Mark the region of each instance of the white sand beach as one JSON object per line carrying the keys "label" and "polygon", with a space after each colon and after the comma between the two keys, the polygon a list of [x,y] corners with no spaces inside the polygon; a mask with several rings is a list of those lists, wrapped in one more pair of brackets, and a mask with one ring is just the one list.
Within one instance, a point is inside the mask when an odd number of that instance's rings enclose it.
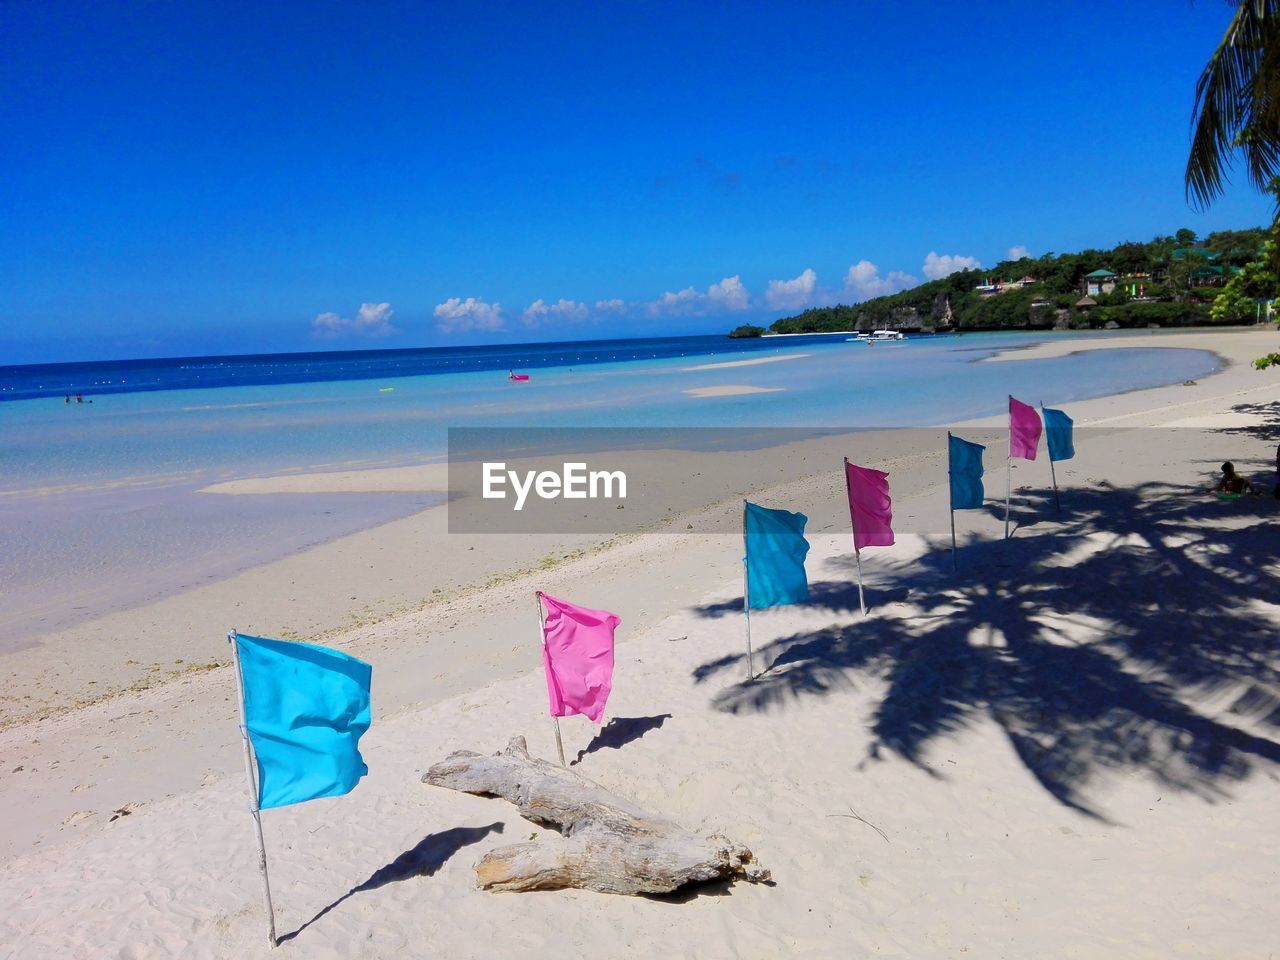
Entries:
{"label": "white sand beach", "polygon": [[[949,553],[945,451],[907,452],[887,463],[896,518],[920,531],[861,555],[870,612],[860,614],[840,463],[846,440],[812,441],[822,455],[778,465],[776,482],[752,478],[751,498],[809,514],[811,603],[752,614],[757,680],[746,682],[739,540],[670,523],[666,531],[614,537],[451,535],[440,507],[42,638],[40,645],[7,655],[0,751],[2,957],[698,957],[1266,957],[1273,950],[1280,836],[1274,805],[1280,778],[1280,595],[1275,544],[1280,504],[1269,496],[1223,502],[1203,492],[1225,458],[1271,490],[1280,419],[1280,380],[1248,363],[1275,346],[1274,330],[1070,339],[1000,358],[1155,345],[1217,351],[1224,367],[1201,381],[1076,403],[1077,458],[1056,465],[1063,510],[1055,511],[1043,459],[1012,468],[1014,537],[1002,542],[1004,458],[988,450],[987,509],[957,512],[958,573]],[[573,768],[652,812],[750,846],[774,884],[724,884],[653,899],[574,891],[496,895],[476,890],[472,865],[489,848],[530,839],[558,841],[505,803],[422,785],[424,770],[456,749],[498,751],[517,734],[542,758],[555,757],[531,595],[537,588],[621,615],[614,693],[600,732],[579,716],[561,724]],[[224,631],[229,628],[329,644],[373,663],[374,723],[361,745],[371,773],[351,794],[263,813],[281,947],[268,949]],[[243,480],[215,488],[217,494],[443,490],[444,467],[431,466]],[[729,516],[735,501],[704,506]]]}
{"label": "white sand beach", "polygon": [[688,389],[681,391],[686,395],[697,398],[741,396],[764,393],[782,392],[783,388],[773,387],[765,387],[750,385],[721,385]]}
{"label": "white sand beach", "polygon": [[744,360],[709,363],[685,367],[681,367],[681,372],[693,372],[750,366],[802,359],[811,355],[802,353],[790,353],[790,354],[753,358]]}

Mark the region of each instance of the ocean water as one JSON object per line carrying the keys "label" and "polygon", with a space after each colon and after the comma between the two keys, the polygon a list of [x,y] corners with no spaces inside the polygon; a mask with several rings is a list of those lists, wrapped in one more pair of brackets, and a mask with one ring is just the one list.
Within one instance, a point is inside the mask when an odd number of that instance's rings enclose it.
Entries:
{"label": "ocean water", "polygon": [[[394,378],[439,374],[534,368],[568,367],[707,354],[751,354],[772,349],[777,339],[729,339],[719,335],[524,344],[177,358],[0,366],[0,401],[64,396],[81,392],[91,395],[202,388]],[[816,336],[816,341],[843,342],[845,335]]]}
{"label": "ocean water", "polygon": [[[1002,349],[1039,343],[1046,336],[1022,333],[927,337],[869,348],[840,336],[732,340],[708,337],[457,351],[388,351],[380,361],[365,352],[315,359],[316,355],[78,365],[59,382],[70,382],[90,365],[103,390],[82,387],[91,403],[65,404],[61,386],[44,396],[0,403],[0,492],[82,488],[111,483],[187,483],[286,471],[422,462],[444,458],[448,427],[483,426],[622,427],[751,426],[826,427],[921,426],[999,413],[1008,393],[1049,405],[1204,376],[1218,366],[1213,354],[1167,348],[1096,351],[1057,359],[985,364],[974,362]],[[0,369],[0,388],[12,395],[32,392],[52,367]],[[685,390],[741,385],[768,391],[749,395],[692,397]],[[428,372],[405,373],[406,353],[427,354]],[[698,370],[690,367],[762,358],[776,362]],[[507,380],[509,367],[531,375],[527,383]],[[106,392],[134,381],[145,386],[138,392]],[[451,370],[465,364],[483,364],[483,369]]]}
{"label": "ocean water", "polygon": [[[405,516],[439,501],[428,495],[368,494],[231,497],[199,493],[201,487],[217,480],[319,469],[344,469],[445,460],[449,427],[571,427],[773,427],[810,428],[924,426],[1000,413],[1010,392],[1031,403],[1069,406],[1075,400],[1202,377],[1218,368],[1217,357],[1202,350],[1124,348],[1010,363],[977,363],[996,351],[1033,345],[1047,336],[1021,333],[926,337],[869,347],[835,336],[733,341],[716,337],[431,351],[396,351],[0,368],[0,471],[0,582],[6,585],[0,620],[0,653],[37,642],[40,635],[276,559],[313,544]],[[693,396],[691,389],[753,387],[751,395]],[[67,392],[82,391],[89,403],[64,403]],[[527,382],[508,381],[508,368],[530,374]]]}

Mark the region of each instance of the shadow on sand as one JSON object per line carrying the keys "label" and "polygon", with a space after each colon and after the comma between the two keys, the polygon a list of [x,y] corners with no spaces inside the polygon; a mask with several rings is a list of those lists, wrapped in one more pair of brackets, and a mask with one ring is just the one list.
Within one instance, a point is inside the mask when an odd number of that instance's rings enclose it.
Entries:
{"label": "shadow on sand", "polygon": [[664,722],[673,716],[669,713],[646,717],[614,717],[601,729],[587,746],[577,754],[571,765],[579,764],[587,755],[603,749],[618,749],[641,738],[650,731],[661,728]]}
{"label": "shadow on sand", "polygon": [[[1163,784],[1211,799],[1226,795],[1228,784],[1246,778],[1260,761],[1280,762],[1280,639],[1264,605],[1280,603],[1275,567],[1276,502],[1268,497],[1224,502],[1169,485],[1151,482],[1138,489],[1097,488],[1064,492],[1062,513],[1055,513],[1051,496],[1025,498],[1016,513],[1022,520],[1039,519],[1034,532],[1008,540],[971,540],[962,546],[959,573],[952,575],[950,549],[937,548],[884,577],[898,589],[910,590],[909,608],[884,611],[884,590],[869,590],[872,612],[893,613],[780,638],[756,653],[765,675],[723,688],[712,698],[716,708],[733,714],[784,708],[794,700],[848,690],[870,676],[888,684],[870,719],[872,759],[888,750],[928,770],[922,754],[929,741],[988,718],[999,726],[1028,770],[1060,803],[1104,820],[1085,795],[1090,778],[1103,770],[1142,770]],[[851,556],[830,562],[827,579],[812,584],[813,602],[847,615],[858,611]],[[697,682],[744,668],[744,654],[704,663],[693,672]],[[700,609],[709,618],[740,609],[740,600]]]}
{"label": "shadow on sand", "polygon": [[504,830],[501,821],[478,827],[457,827],[429,835],[412,848],[399,855],[396,859],[375,871],[369,878],[344,894],[294,931],[280,936],[277,942],[282,943],[293,939],[345,901],[358,893],[370,891],[389,884],[417,877],[431,876],[461,849],[479,841],[491,833],[500,833]]}

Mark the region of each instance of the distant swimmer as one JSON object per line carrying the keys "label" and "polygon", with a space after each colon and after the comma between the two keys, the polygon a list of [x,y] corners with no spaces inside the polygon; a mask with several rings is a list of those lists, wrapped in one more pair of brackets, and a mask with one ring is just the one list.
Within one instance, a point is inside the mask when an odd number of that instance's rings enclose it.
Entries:
{"label": "distant swimmer", "polygon": [[69,394],[64,396],[64,404],[69,404],[70,402],[70,396]]}
{"label": "distant swimmer", "polygon": [[80,393],[76,393],[76,401],[79,405],[84,402],[83,395]]}

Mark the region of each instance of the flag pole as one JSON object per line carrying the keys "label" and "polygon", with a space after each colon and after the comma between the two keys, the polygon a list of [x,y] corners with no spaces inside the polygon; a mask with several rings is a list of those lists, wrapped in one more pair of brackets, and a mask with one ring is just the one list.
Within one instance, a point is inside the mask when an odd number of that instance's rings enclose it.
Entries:
{"label": "flag pole", "polygon": [[745,616],[748,671],[748,681],[754,681],[754,676],[751,637],[751,625],[749,595],[749,577],[748,572],[746,518],[747,501],[743,499],[743,540],[744,546],[743,569],[743,607]]}
{"label": "flag pole", "polygon": [[264,902],[268,920],[270,948],[275,948],[278,944],[276,934],[273,905],[269,883],[265,845],[261,825],[257,783],[254,774],[254,765],[251,744],[248,736],[244,702],[244,690],[237,635],[237,631],[233,629],[227,633],[227,638],[232,647],[238,698],[241,734],[244,754],[246,778],[250,795],[249,810],[252,815],[259,855],[259,867],[263,882]]}
{"label": "flag pole", "polygon": [[1051,451],[1048,448],[1048,428],[1044,416],[1044,406],[1042,400],[1040,406],[1041,410],[1042,422],[1045,422],[1046,446],[1047,459],[1049,463],[1055,503],[1055,510],[1060,513],[1061,509],[1058,488],[1056,481],[1056,471]]}
{"label": "flag pole", "polygon": [[[545,620],[540,591],[535,591],[535,601],[538,613],[540,643],[545,650]],[[561,766],[567,767],[563,747],[558,717],[552,715],[555,740]]]}
{"label": "flag pole", "polygon": [[954,487],[952,481],[951,452],[951,444],[952,434],[948,430],[948,450],[949,508],[952,550],[952,560],[953,574],[957,572],[956,543],[956,536],[954,516]]}
{"label": "flag pole", "polygon": [[1004,522],[1004,539],[1009,540],[1010,510],[1011,486],[1011,456],[1007,456],[1006,461],[1006,506]]}
{"label": "flag pole", "polygon": [[851,524],[854,540],[860,606],[862,615],[866,616],[866,610],[862,569],[860,562],[860,552],[857,544],[855,511],[853,505],[851,486],[848,469],[849,462],[846,456],[844,461],[847,497],[850,505]]}
{"label": "flag pole", "polygon": [[1008,541],[1009,533],[1011,486],[1012,436],[1012,403],[1013,397],[1008,395],[1009,422],[1008,427],[1009,432],[1006,461],[1006,505],[1004,525],[1004,539]]}

